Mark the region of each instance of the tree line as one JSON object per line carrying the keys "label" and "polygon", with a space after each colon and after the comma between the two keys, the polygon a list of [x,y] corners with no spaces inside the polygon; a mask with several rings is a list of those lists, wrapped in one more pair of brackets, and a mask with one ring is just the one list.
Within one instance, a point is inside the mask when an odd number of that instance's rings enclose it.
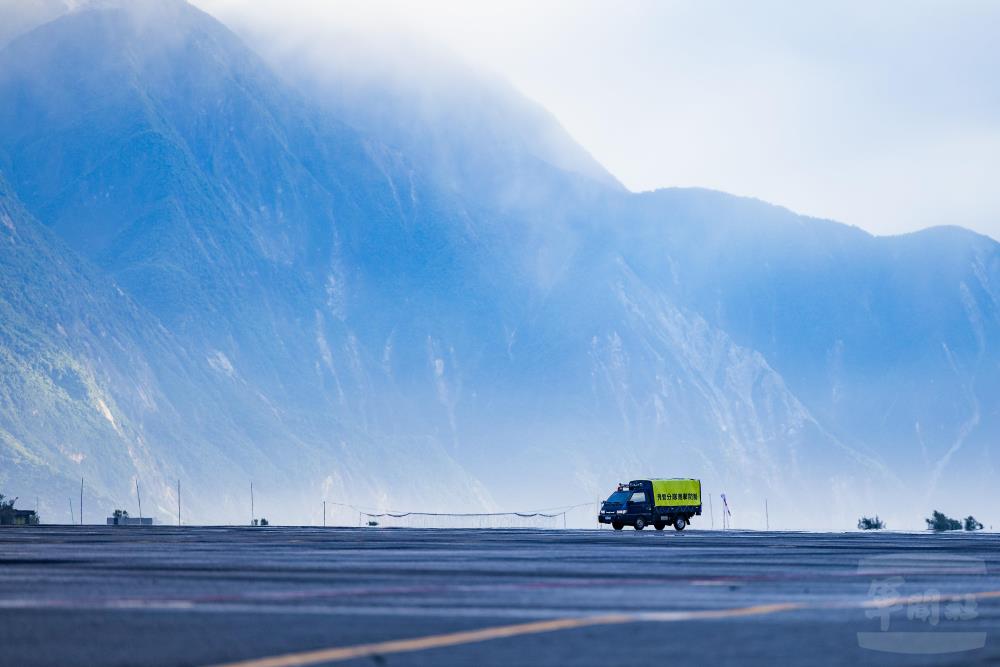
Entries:
{"label": "tree line", "polygon": [[[927,529],[936,532],[952,531],[957,530],[974,531],[983,530],[983,524],[970,515],[962,520],[954,519],[935,509],[930,518],[926,518]],[[887,528],[885,523],[876,515],[872,517],[861,517],[857,525],[859,530],[881,530]]]}

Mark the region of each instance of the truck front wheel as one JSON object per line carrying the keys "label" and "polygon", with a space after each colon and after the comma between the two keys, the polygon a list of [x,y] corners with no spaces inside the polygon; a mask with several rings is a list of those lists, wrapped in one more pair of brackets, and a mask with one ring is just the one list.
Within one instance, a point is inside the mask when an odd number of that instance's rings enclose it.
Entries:
{"label": "truck front wheel", "polygon": [[643,519],[641,518],[637,518],[634,525],[635,530],[637,530],[641,531],[645,527],[645,523]]}
{"label": "truck front wheel", "polygon": [[674,526],[676,531],[683,531],[687,524],[687,520],[683,517],[677,517],[674,521]]}
{"label": "truck front wheel", "polygon": [[617,521],[613,521],[612,526],[614,530],[622,530],[624,526],[623,522]]}

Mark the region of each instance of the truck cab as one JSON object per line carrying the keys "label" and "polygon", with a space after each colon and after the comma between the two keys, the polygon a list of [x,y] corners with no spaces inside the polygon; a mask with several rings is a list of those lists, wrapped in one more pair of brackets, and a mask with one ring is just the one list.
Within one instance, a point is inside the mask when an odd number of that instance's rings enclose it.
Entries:
{"label": "truck cab", "polygon": [[627,483],[620,483],[617,488],[601,506],[597,522],[610,524],[617,531],[627,525],[639,530],[651,524],[657,531],[671,524],[679,532],[687,526],[693,516],[701,514],[701,480],[687,479],[655,479],[651,480],[634,480]]}

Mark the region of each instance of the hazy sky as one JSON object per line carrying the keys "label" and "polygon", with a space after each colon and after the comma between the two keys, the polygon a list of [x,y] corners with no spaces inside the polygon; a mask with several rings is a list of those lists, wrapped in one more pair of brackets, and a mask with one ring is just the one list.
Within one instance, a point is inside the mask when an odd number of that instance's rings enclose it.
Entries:
{"label": "hazy sky", "polygon": [[[607,2],[596,0],[472,2],[423,0],[419,2],[304,2],[292,11],[312,13],[315,19],[365,26],[401,25],[448,45],[462,56],[502,74],[557,116],[571,134],[631,190],[697,185],[758,197],[802,212],[855,224],[876,233],[899,233],[939,224],[959,224],[1000,239],[1000,2],[765,2],[714,2],[710,0]],[[212,11],[241,0],[200,0],[196,3]]]}

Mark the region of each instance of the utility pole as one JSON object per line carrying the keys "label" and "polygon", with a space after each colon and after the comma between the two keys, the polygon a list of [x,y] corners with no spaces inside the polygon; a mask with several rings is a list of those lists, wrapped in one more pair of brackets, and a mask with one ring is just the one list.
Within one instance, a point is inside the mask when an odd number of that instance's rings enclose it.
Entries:
{"label": "utility pole", "polygon": [[75,516],[72,503],[72,497],[70,497],[69,500],[69,505],[71,513],[71,524],[75,524],[76,523]]}
{"label": "utility pole", "polygon": [[141,497],[140,493],[139,488],[138,478],[136,478],[136,487],[138,504],[140,523],[141,526],[142,517],[141,502]]}

